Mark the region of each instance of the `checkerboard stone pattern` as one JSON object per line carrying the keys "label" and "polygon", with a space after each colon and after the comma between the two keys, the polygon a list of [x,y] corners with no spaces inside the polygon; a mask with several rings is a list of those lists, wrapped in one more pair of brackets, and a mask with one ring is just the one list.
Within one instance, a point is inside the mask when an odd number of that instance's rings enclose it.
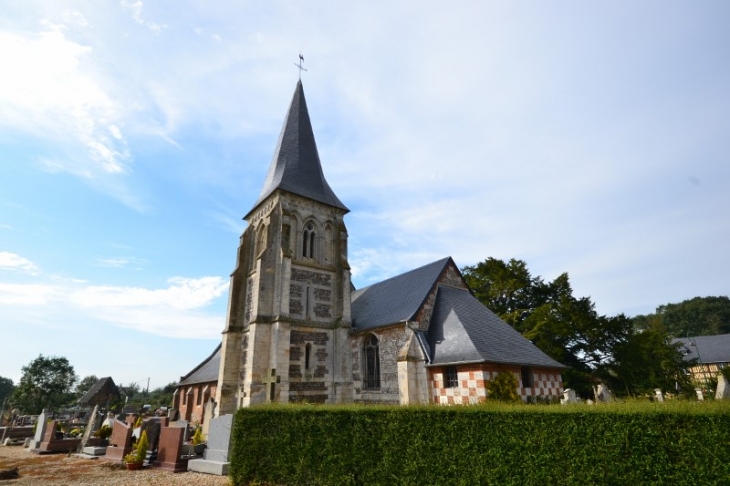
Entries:
{"label": "checkerboard stone pattern", "polygon": [[[430,375],[430,381],[432,403],[447,405],[453,404],[462,405],[481,403],[487,399],[486,384],[489,380],[495,378],[500,371],[511,371],[519,382],[520,378],[520,367],[516,366],[492,365],[486,364],[484,365],[459,367],[457,373],[459,386],[453,387],[445,387],[445,374],[443,368],[435,368]],[[562,396],[562,381],[560,372],[556,370],[533,369],[533,388],[525,388],[520,385],[520,394],[524,402],[530,397],[558,398]]]}

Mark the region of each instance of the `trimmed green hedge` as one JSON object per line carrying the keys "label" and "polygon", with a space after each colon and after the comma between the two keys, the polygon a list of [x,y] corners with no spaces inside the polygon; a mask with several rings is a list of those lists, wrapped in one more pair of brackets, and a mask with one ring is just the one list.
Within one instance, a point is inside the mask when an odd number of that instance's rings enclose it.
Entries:
{"label": "trimmed green hedge", "polygon": [[502,485],[599,484],[622,485],[650,484],[695,485],[730,484],[730,408],[722,404],[685,404],[593,406],[405,407],[368,407],[276,406],[241,409],[236,413],[232,441],[230,476],[235,485],[255,483],[283,485],[315,484],[328,485],[352,484],[373,485]]}

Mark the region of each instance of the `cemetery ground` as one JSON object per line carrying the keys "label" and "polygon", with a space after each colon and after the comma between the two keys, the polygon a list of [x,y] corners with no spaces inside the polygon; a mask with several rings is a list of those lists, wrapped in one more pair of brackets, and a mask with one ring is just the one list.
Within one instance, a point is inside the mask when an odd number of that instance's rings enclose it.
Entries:
{"label": "cemetery ground", "polygon": [[139,471],[128,471],[123,465],[99,459],[81,459],[65,453],[40,455],[32,453],[22,446],[0,446],[0,471],[17,468],[20,476],[16,479],[1,480],[0,485],[71,485],[75,486],[108,485],[166,485],[226,486],[230,484],[228,477],[210,475],[192,472],[174,473],[155,468],[145,468]]}

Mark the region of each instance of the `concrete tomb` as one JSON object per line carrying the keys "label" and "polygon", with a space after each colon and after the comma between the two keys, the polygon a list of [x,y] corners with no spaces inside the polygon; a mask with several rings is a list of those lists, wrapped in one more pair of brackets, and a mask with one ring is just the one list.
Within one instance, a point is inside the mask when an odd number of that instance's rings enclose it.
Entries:
{"label": "concrete tomb", "polygon": [[[56,421],[51,421],[48,425],[42,440],[38,447],[32,450],[33,453],[44,454],[59,452],[64,452],[66,453],[75,452],[81,442],[81,438],[63,438],[63,435],[59,433],[56,432]],[[58,437],[58,433],[62,436]]]}
{"label": "concrete tomb", "polygon": [[112,434],[109,440],[109,445],[106,449],[105,459],[114,461],[123,462],[125,456],[132,451],[132,427],[120,421],[114,421]]}
{"label": "concrete tomb", "polygon": [[715,395],[715,399],[719,400],[726,399],[730,399],[730,384],[723,374],[721,372],[718,376],[718,383]]}
{"label": "concrete tomb", "polygon": [[182,457],[184,428],[178,427],[162,427],[160,434],[157,458],[153,465],[162,469],[174,472],[182,472],[187,471],[188,465],[188,459]]}
{"label": "concrete tomb", "polygon": [[208,436],[207,445],[203,459],[193,459],[188,462],[188,470],[209,474],[224,475],[228,474],[229,463],[228,458],[230,450],[230,445],[231,429],[233,421],[233,414],[227,414],[211,420]]}

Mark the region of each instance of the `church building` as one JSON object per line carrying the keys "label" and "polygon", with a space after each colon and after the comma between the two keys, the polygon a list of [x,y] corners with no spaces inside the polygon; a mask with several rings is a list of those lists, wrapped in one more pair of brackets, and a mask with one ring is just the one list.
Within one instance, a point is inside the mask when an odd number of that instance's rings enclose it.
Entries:
{"label": "church building", "polygon": [[296,87],[261,194],[244,218],[248,224],[240,239],[235,268],[231,276],[228,313],[220,347],[181,382],[180,395],[207,387],[192,376],[214,363],[220,363],[216,383],[210,382],[218,416],[234,412],[237,408],[268,402],[424,404],[470,404],[487,400],[486,383],[501,371],[513,372],[519,381],[519,392],[525,401],[538,397],[556,399],[562,395],[561,364],[550,358],[479,302],[472,294],[455,263],[450,256],[357,291],[351,283],[345,217],[349,210],[326,181],[319,158],[301,81]]}

